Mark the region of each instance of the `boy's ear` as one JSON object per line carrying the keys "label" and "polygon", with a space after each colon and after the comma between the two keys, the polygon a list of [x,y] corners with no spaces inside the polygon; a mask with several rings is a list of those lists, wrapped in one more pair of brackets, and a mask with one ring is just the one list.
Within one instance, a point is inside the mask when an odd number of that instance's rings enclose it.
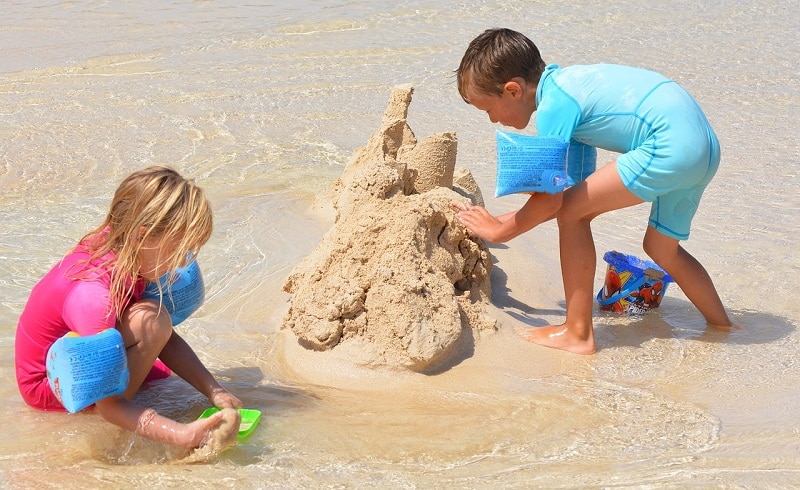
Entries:
{"label": "boy's ear", "polygon": [[503,84],[503,92],[509,95],[514,98],[521,98],[525,96],[525,91],[528,86],[526,83],[524,78],[520,77],[515,77]]}
{"label": "boy's ear", "polygon": [[521,97],[523,92],[522,87],[519,81],[515,78],[505,83],[503,87],[503,91],[512,97],[515,98]]}

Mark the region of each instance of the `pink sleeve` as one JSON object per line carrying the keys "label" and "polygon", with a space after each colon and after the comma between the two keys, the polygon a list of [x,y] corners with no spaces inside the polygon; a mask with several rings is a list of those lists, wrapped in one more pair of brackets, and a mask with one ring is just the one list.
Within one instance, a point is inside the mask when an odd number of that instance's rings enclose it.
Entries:
{"label": "pink sleeve", "polygon": [[65,301],[62,312],[64,321],[71,330],[82,336],[92,335],[108,328],[115,327],[116,323],[116,316],[111,307],[110,294],[108,287],[98,281],[80,280],[72,289]]}

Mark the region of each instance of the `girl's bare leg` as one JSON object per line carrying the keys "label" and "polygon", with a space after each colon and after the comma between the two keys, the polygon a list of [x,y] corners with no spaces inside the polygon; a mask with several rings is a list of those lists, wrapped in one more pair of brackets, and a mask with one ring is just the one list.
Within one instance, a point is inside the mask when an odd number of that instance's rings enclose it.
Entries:
{"label": "girl's bare leg", "polygon": [[130,376],[130,381],[124,395],[129,400],[133,398],[172,334],[172,325],[170,316],[164,307],[159,309],[158,302],[150,300],[143,300],[133,304],[124,312],[118,328],[122,335],[127,351],[127,359]]}

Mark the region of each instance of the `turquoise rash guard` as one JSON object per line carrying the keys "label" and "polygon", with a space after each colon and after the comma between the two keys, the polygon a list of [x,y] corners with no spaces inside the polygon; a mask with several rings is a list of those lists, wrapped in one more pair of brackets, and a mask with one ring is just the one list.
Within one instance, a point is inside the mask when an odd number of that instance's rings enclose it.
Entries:
{"label": "turquoise rash guard", "polygon": [[595,64],[560,68],[556,65],[549,65],[541,77],[537,92],[536,126],[540,136],[558,135],[568,141],[573,139],[584,144],[619,153],[617,170],[626,188],[642,200],[652,202],[649,224],[665,235],[681,240],[688,238],[691,223],[703,192],[719,167],[720,153],[718,139],[698,104],[680,85],[658,73],[643,69],[611,64]]}

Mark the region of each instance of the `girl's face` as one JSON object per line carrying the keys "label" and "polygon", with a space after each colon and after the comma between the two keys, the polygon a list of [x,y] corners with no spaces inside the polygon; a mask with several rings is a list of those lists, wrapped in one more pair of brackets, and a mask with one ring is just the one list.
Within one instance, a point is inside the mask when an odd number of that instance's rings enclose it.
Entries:
{"label": "girl's face", "polygon": [[148,281],[152,282],[156,281],[170,270],[172,265],[171,261],[175,254],[180,243],[180,239],[165,240],[151,237],[146,240],[139,251],[139,255],[140,275]]}
{"label": "girl's face", "polygon": [[531,87],[520,79],[514,79],[513,81],[506,83],[501,95],[470,94],[468,101],[474,107],[487,113],[492,123],[497,123],[518,129],[523,129],[529,124],[531,116],[535,110],[535,87]]}

